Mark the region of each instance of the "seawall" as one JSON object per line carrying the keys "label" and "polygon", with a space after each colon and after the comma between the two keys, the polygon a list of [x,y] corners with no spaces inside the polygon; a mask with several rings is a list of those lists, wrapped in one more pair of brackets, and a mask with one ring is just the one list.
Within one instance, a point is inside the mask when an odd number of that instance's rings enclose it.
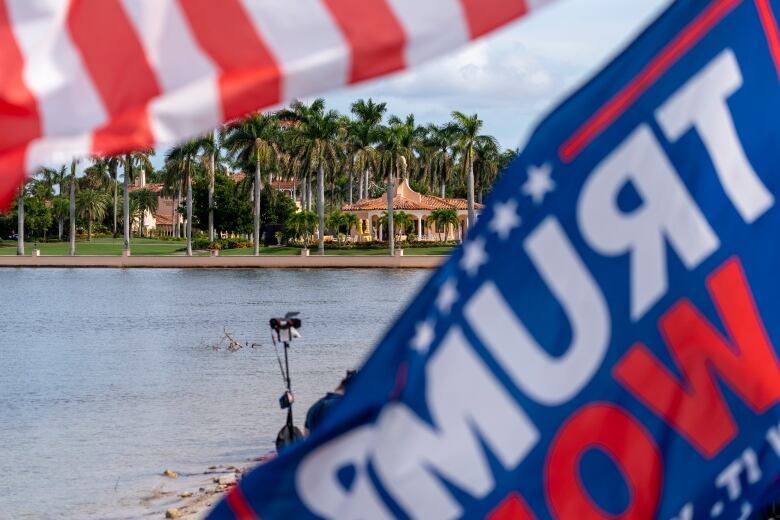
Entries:
{"label": "seawall", "polygon": [[436,268],[449,258],[448,256],[285,256],[272,256],[232,256],[204,257],[169,256],[30,256],[0,256],[0,268],[165,268],[180,269],[185,268],[208,269],[243,268],[247,269],[264,268]]}

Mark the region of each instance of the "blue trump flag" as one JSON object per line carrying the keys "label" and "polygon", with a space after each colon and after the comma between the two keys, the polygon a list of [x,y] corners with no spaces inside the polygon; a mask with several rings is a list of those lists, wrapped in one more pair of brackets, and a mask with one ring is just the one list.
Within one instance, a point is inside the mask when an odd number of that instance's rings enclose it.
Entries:
{"label": "blue trump flag", "polygon": [[539,125],[524,151],[502,177],[466,243],[432,277],[369,358],[342,404],[315,435],[249,474],[213,512],[211,518],[449,519],[454,518],[655,518],[685,520],[697,518],[746,518],[764,503],[780,471],[780,373],[776,345],[780,345],[780,214],[778,210],[780,139],[780,0],[680,0],[670,6],[632,45]]}

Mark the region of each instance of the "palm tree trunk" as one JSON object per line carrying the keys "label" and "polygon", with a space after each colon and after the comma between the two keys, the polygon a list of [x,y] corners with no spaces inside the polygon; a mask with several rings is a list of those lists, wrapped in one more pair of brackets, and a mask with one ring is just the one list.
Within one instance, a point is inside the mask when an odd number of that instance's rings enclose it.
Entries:
{"label": "palm tree trunk", "polygon": [[301,174],[299,189],[300,203],[300,207],[301,211],[306,211],[306,200],[305,179],[305,175]]}
{"label": "palm tree trunk", "polygon": [[62,239],[64,231],[64,219],[61,215],[58,219],[58,241],[62,241]]}
{"label": "palm tree trunk", "polygon": [[353,189],[354,179],[353,181],[354,176],[353,173],[352,168],[350,168],[349,173],[349,204],[351,205],[353,202]]}
{"label": "palm tree trunk", "polygon": [[260,173],[260,161],[258,157],[256,164],[254,183],[254,239],[253,252],[254,256],[259,256],[260,252],[260,213],[261,209],[260,202],[260,182],[261,178]]}
{"label": "palm tree trunk", "polygon": [[125,154],[125,168],[123,186],[124,184],[123,205],[123,221],[124,243],[123,248],[125,252],[130,252],[130,236],[129,193],[129,181],[132,171],[131,154]]}
{"label": "palm tree trunk", "polygon": [[118,183],[117,174],[114,170],[114,186],[113,209],[113,233],[114,239],[117,235],[117,216],[118,194]]}
{"label": "palm tree trunk", "polygon": [[24,235],[24,221],[25,217],[24,198],[24,189],[22,186],[19,190],[17,209],[18,216],[17,245],[17,256],[24,256],[25,252]]}
{"label": "palm tree trunk", "polygon": [[319,163],[317,173],[317,183],[318,187],[317,198],[317,207],[319,222],[319,237],[318,251],[320,255],[324,255],[324,232],[325,228],[324,205],[324,169],[321,162]]}
{"label": "palm tree trunk", "polygon": [[92,232],[92,219],[88,217],[88,231],[87,242],[91,242]]}
{"label": "palm tree trunk", "polygon": [[330,177],[330,199],[331,209],[333,209],[335,202],[336,195],[335,191],[335,172],[332,173]]}
{"label": "palm tree trunk", "polygon": [[187,215],[186,236],[187,243],[186,252],[187,256],[192,256],[192,182],[191,167],[188,163],[186,177],[187,191],[186,195],[187,199],[186,206]]}
{"label": "palm tree trunk", "polygon": [[474,226],[475,222],[474,197],[474,180],[473,159],[472,155],[473,151],[469,146],[467,159],[468,163],[468,178],[467,182],[468,198],[468,219],[467,226],[469,230]]}
{"label": "palm tree trunk", "polygon": [[171,236],[174,238],[178,238],[176,217],[177,213],[177,205],[176,192],[174,191],[171,195],[172,199],[171,228]]}
{"label": "palm tree trunk", "polygon": [[180,219],[179,208],[181,200],[181,183],[177,182],[174,206],[175,216],[175,221],[174,219],[175,227],[175,238],[182,238],[182,231]]}
{"label": "palm tree trunk", "polygon": [[307,202],[308,206],[307,210],[310,211],[312,210],[313,190],[312,188],[313,180],[311,177],[311,173],[308,176],[308,198]]}
{"label": "palm tree trunk", "polygon": [[358,184],[358,200],[362,200],[364,198],[363,194],[364,188],[364,176],[363,172],[360,172],[360,176]]}
{"label": "palm tree trunk", "polygon": [[214,231],[214,213],[213,204],[215,185],[215,154],[213,151],[210,157],[209,180],[208,205],[209,205],[208,224],[209,241],[212,242],[215,240]]}
{"label": "palm tree trunk", "polygon": [[76,256],[76,220],[75,197],[76,167],[75,161],[71,163],[71,175],[69,205],[70,229],[70,241],[69,256]]}
{"label": "palm tree trunk", "polygon": [[393,214],[394,179],[395,175],[395,160],[392,160],[387,177],[387,228],[389,256],[393,257],[395,254],[395,245],[393,227],[394,229]]}

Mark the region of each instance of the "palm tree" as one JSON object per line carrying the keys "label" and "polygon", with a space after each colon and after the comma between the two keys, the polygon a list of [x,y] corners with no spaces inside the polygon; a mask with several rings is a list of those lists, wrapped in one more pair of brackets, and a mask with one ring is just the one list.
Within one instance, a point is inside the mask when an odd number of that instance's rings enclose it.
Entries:
{"label": "palm tree", "polygon": [[324,187],[325,169],[334,170],[339,161],[341,143],[339,138],[343,128],[340,123],[338,114],[335,110],[325,111],[325,101],[321,98],[317,98],[309,107],[299,102],[293,103],[292,110],[297,124],[292,129],[292,148],[308,167],[308,171],[317,171],[317,204],[319,241],[318,249],[319,255],[324,255],[324,232],[325,228]]}
{"label": "palm tree", "polygon": [[191,140],[169,150],[165,158],[166,168],[176,170],[183,176],[186,190],[186,226],[185,230],[186,244],[186,252],[187,256],[192,256],[192,183],[195,163],[200,146],[198,140]]}
{"label": "palm tree", "polygon": [[118,167],[121,161],[120,157],[114,156],[106,159],[109,175],[113,183],[113,199],[112,206],[113,228],[113,237],[117,237],[117,225],[118,203]]}
{"label": "palm tree", "polygon": [[91,243],[92,233],[93,220],[102,220],[105,216],[106,210],[109,202],[109,198],[107,194],[92,188],[88,188],[80,191],[78,199],[79,210],[82,216],[87,218],[88,225],[87,228],[87,241]]}
{"label": "palm tree", "polygon": [[124,251],[129,254],[130,248],[130,213],[130,209],[129,184],[133,177],[134,167],[139,167],[151,172],[153,168],[151,164],[150,157],[154,154],[154,150],[141,150],[124,154],[124,180],[123,207],[124,241]]}
{"label": "palm tree", "polygon": [[394,215],[395,225],[395,230],[399,240],[400,240],[402,235],[406,234],[413,224],[413,217],[409,214],[403,211],[399,211]]}
{"label": "palm tree", "polygon": [[[456,209],[450,209],[442,208],[433,210],[428,218],[429,221],[434,223],[438,226],[441,226],[444,231],[444,238],[440,231],[440,241],[444,241],[446,238],[447,225],[452,225],[459,231],[460,221],[458,217]],[[459,232],[458,236],[460,236]]]}
{"label": "palm tree", "polygon": [[344,213],[337,209],[334,209],[328,216],[326,220],[327,224],[335,234],[335,235],[340,246],[341,243],[340,234],[340,229],[343,223],[344,217]]}
{"label": "palm tree", "polygon": [[219,140],[215,132],[210,132],[197,140],[202,161],[206,171],[208,180],[208,235],[210,243],[215,240],[214,227],[214,200],[216,164],[220,149],[220,145]]}
{"label": "palm tree", "polygon": [[346,235],[350,234],[353,228],[357,226],[359,220],[355,214],[346,212],[342,212],[335,208],[328,217],[327,222],[329,227],[334,230],[340,245],[342,243],[340,230],[343,226],[347,228]]}
{"label": "palm tree", "polygon": [[107,189],[110,183],[108,164],[107,160],[99,157],[95,157],[92,164],[84,170],[84,175],[81,180],[81,186],[88,189],[99,190],[103,190]]}
{"label": "palm tree", "polygon": [[308,249],[309,239],[311,235],[314,231],[317,224],[317,215],[313,212],[304,210],[295,213],[290,216],[286,224],[295,234],[296,237],[302,238],[304,246],[304,249]]}
{"label": "palm tree", "polygon": [[[360,173],[359,186],[359,199],[368,198],[369,174],[370,170],[376,168],[377,151],[375,146],[381,137],[381,121],[387,109],[386,103],[375,103],[370,97],[367,101],[361,99],[351,104],[351,112],[357,119],[350,125],[349,132],[352,154],[352,163],[353,169]],[[352,205],[352,174],[350,174],[350,196],[349,201]]]}
{"label": "palm tree", "polygon": [[468,228],[470,229],[475,223],[474,196],[474,146],[480,143],[491,143],[498,147],[497,143],[494,137],[480,134],[484,122],[475,114],[470,116],[458,111],[453,111],[452,116],[457,129],[456,133],[457,139],[456,145],[464,159],[464,165],[467,175],[468,217]]}
{"label": "palm tree", "polygon": [[151,190],[145,188],[134,191],[132,195],[132,200],[135,201],[137,213],[140,215],[139,220],[139,238],[144,236],[145,215],[148,211],[151,215],[157,211],[159,202],[158,195]]}
{"label": "palm tree", "polygon": [[110,185],[113,189],[112,213],[113,217],[113,236],[116,237],[117,233],[118,180],[118,167],[121,161],[119,157],[95,157],[93,160],[93,165],[85,169],[84,185],[89,188],[102,190],[107,189]]}
{"label": "palm tree", "polygon": [[[228,151],[236,164],[247,165],[254,163],[255,167],[253,199],[254,197],[254,243],[253,254],[258,257],[260,250],[260,240],[261,236],[260,221],[261,169],[266,168],[270,176],[274,162],[279,151],[276,145],[279,135],[278,119],[274,117],[257,113],[227,127],[224,132],[223,145]],[[272,189],[269,185],[269,193],[272,193]]]}
{"label": "palm tree", "polygon": [[352,213],[343,213],[342,225],[346,226],[347,230],[347,235],[351,235],[352,229],[357,227],[359,220],[356,214]]}
{"label": "palm tree", "polygon": [[421,139],[424,135],[426,131],[423,127],[416,125],[414,114],[409,114],[403,120],[396,116],[391,116],[388,121],[390,128],[395,128],[402,152],[398,157],[397,166],[398,181],[409,179],[409,171],[414,169],[414,165],[416,157],[414,151],[420,147]]}
{"label": "palm tree", "polygon": [[474,160],[475,182],[478,188],[478,202],[482,204],[485,188],[489,189],[493,184],[501,170],[502,158],[496,141],[485,140],[477,142],[474,148]]}
{"label": "palm tree", "polygon": [[75,198],[76,184],[76,174],[77,166],[79,161],[77,159],[73,159],[70,166],[69,191],[69,223],[70,227],[69,240],[69,256],[76,256],[76,202]]}
{"label": "palm tree", "polygon": [[25,252],[24,237],[25,227],[24,223],[25,217],[24,208],[25,186],[24,184],[18,189],[17,204],[17,222],[18,226],[17,233],[17,256],[24,256]]}
{"label": "palm tree", "polygon": [[69,213],[68,203],[64,197],[65,181],[68,177],[66,165],[62,165],[59,170],[47,168],[42,168],[41,173],[46,181],[51,183],[52,193],[55,185],[58,186],[59,193],[53,198],[52,203],[53,216],[58,220],[58,240],[62,241],[64,230],[64,222]]}
{"label": "palm tree", "polygon": [[52,200],[52,209],[54,218],[56,218],[58,222],[58,240],[62,241],[64,230],[64,222],[69,213],[69,204],[67,199],[63,195],[59,195]]}
{"label": "palm tree", "polygon": [[[428,138],[429,144],[433,150],[431,156],[432,163],[431,168],[438,173],[440,197],[444,198],[446,195],[446,187],[452,168],[452,156],[451,151],[455,143],[455,136],[457,129],[455,125],[450,123],[441,126],[429,125],[428,130]],[[433,181],[433,175],[431,175],[431,181]]]}
{"label": "palm tree", "polygon": [[388,233],[388,249],[390,257],[395,255],[393,212],[394,182],[402,163],[406,163],[406,156],[409,151],[404,145],[405,140],[408,128],[402,124],[392,125],[383,129],[379,148],[381,153],[382,163],[386,178],[386,185],[387,207],[386,217]]}

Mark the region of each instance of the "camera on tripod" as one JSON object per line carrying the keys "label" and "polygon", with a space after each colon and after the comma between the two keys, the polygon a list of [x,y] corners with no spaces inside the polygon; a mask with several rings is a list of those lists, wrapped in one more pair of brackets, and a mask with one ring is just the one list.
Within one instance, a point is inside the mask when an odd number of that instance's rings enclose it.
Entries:
{"label": "camera on tripod", "polygon": [[302,324],[301,319],[297,318],[299,312],[287,312],[283,318],[272,318],[269,322],[272,333],[272,340],[276,349],[277,341],[282,343],[284,352],[284,366],[277,351],[277,359],[285,386],[285,392],[279,399],[280,408],[287,411],[287,418],[285,426],[280,430],[276,440],[277,451],[283,447],[304,437],[300,430],[294,426],[292,408],[295,398],[292,392],[288,352],[290,348],[290,344],[294,338],[300,338],[298,331]]}
{"label": "camera on tripod", "polygon": [[270,321],[270,326],[273,331],[279,332],[283,330],[287,330],[291,328],[296,329],[300,328],[302,323],[299,318],[272,318]]}

